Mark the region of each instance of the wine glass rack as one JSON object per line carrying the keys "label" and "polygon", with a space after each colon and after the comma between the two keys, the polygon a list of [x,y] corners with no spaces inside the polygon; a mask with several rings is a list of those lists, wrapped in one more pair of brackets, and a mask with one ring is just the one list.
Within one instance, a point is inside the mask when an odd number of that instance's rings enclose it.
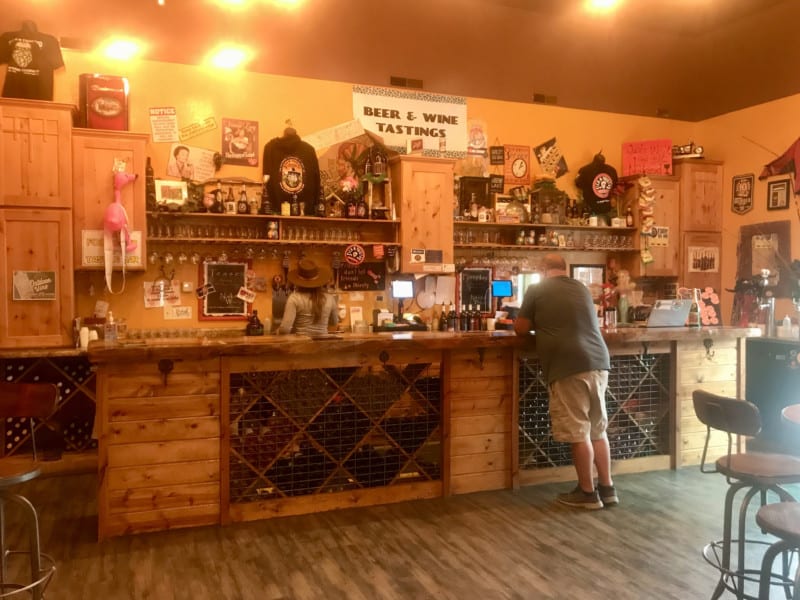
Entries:
{"label": "wine glass rack", "polygon": [[230,500],[231,504],[394,485],[420,481],[441,480],[441,382],[438,364],[422,363],[401,365],[387,364],[376,366],[234,373],[230,374]]}
{"label": "wine glass rack", "polygon": [[[612,356],[606,400],[609,422],[607,432],[613,461],[669,454],[669,406],[670,354],[647,354]],[[521,358],[519,373],[519,441],[521,469],[534,469],[572,465],[570,444],[557,442],[552,438],[548,406],[548,391],[538,360]]]}
{"label": "wine glass rack", "polygon": [[[52,356],[0,359],[0,368],[5,382],[28,383],[53,383],[60,389],[55,412],[43,421],[35,420],[35,426],[37,448],[46,460],[61,458],[63,452],[76,453],[97,449],[97,440],[92,438],[95,409],[95,395],[96,377],[86,356]],[[2,426],[2,457],[31,452],[30,426],[27,419],[7,418]]]}

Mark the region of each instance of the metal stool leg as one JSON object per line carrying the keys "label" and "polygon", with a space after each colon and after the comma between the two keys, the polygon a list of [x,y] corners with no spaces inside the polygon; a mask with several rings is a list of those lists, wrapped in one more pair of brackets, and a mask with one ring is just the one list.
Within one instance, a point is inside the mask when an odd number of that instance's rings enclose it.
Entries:
{"label": "metal stool leg", "polygon": [[[33,600],[42,600],[45,588],[55,569],[49,556],[44,556],[48,563],[48,568],[43,570],[39,536],[38,515],[34,506],[26,497],[17,494],[3,493],[0,497],[0,542],[2,578],[0,582],[0,599],[8,596],[16,597],[26,591],[30,593]],[[24,526],[27,534],[29,547],[27,551],[12,551],[5,547],[5,502],[11,502],[19,506],[24,516]],[[16,583],[7,581],[7,557],[12,554],[29,554],[30,581],[26,583]]]}
{"label": "metal stool leg", "polygon": [[[769,600],[770,596],[770,590],[772,579],[772,567],[774,560],[778,554],[786,553],[797,548],[794,544],[785,540],[779,540],[770,546],[766,551],[762,560],[759,584],[759,600]],[[788,598],[789,587],[792,581],[787,578],[781,584]],[[795,578],[794,585],[794,591],[793,598],[798,598],[797,593],[799,580]],[[798,571],[800,575],[800,568]]]}

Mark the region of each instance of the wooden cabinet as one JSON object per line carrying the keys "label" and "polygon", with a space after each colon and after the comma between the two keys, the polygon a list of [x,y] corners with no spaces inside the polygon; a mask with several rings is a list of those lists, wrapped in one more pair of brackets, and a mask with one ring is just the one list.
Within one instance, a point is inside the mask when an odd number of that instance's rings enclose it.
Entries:
{"label": "wooden cabinet", "polygon": [[[454,161],[413,156],[399,156],[389,162],[392,173],[392,193],[395,205],[398,209],[400,222],[401,271],[407,273],[454,271],[453,231],[454,187]],[[436,256],[440,251],[441,257]]]}
{"label": "wooden cabinet", "polygon": [[21,206],[55,208],[72,208],[71,138],[71,106],[49,102],[9,99],[0,99],[0,206]]}
{"label": "wooden cabinet", "polygon": [[220,359],[187,361],[176,358],[148,362],[136,361],[132,364],[116,364],[100,370],[98,377],[99,472],[100,476],[98,506],[100,539],[126,534],[183,527],[218,524],[220,520]]}
{"label": "wooden cabinet", "polygon": [[722,212],[723,168],[721,163],[707,160],[693,160],[689,159],[684,161],[675,161],[674,171],[680,182],[680,226],[682,231],[720,231],[722,223]]}
{"label": "wooden cabinet", "polygon": [[[147,135],[116,131],[75,129],[72,138],[74,207],[73,211],[74,225],[74,254],[75,268],[103,268],[103,263],[93,264],[90,258],[83,256],[83,230],[102,230],[104,213],[107,206],[114,201],[113,170],[116,164],[124,161],[126,172],[138,175],[137,180],[121,189],[121,201],[127,213],[129,232],[146,230],[145,181]],[[145,238],[142,234],[139,248],[134,255],[126,257],[127,269],[144,269]]]}
{"label": "wooden cabinet", "polygon": [[[629,266],[633,277],[645,276],[675,277],[679,270],[680,246],[681,241],[679,217],[680,199],[680,180],[674,176],[660,176],[650,175],[650,179],[655,193],[655,202],[653,218],[658,236],[640,236],[640,247],[649,251],[653,258],[651,263],[645,264],[641,261],[641,257],[637,254]],[[638,202],[640,191],[635,179],[634,184],[626,194],[625,206],[631,206],[637,222],[640,226],[642,220],[639,215]]]}
{"label": "wooden cabinet", "polygon": [[0,242],[2,269],[0,280],[0,347],[68,346],[72,344],[72,320],[74,301],[72,268],[71,211],[59,209],[0,208]]}

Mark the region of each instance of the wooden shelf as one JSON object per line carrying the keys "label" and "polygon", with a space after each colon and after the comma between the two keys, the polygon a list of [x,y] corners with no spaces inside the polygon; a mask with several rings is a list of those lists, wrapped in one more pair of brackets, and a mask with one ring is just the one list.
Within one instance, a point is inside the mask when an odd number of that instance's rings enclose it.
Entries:
{"label": "wooden shelf", "polygon": [[399,242],[391,241],[338,240],[278,240],[235,238],[198,238],[176,237],[155,237],[147,239],[149,243],[178,243],[219,244],[266,245],[311,245],[340,246],[354,244],[358,244],[364,246],[373,246],[377,245],[392,246],[398,246]]}
{"label": "wooden shelf", "polygon": [[471,243],[469,244],[455,244],[453,248],[460,249],[486,249],[530,251],[558,251],[605,252],[639,252],[638,248],[595,247],[589,248],[581,246],[566,247],[543,245],[529,245],[527,244],[521,245],[486,243]]}
{"label": "wooden shelf", "polygon": [[486,223],[471,221],[454,221],[454,226],[482,227],[489,228],[532,228],[553,229],[570,230],[593,231],[604,231],[609,230],[624,233],[633,233],[638,230],[634,227],[591,226],[585,225],[579,225],[546,223]]}
{"label": "wooden shelf", "polygon": [[157,218],[167,218],[172,219],[190,217],[190,218],[219,219],[253,219],[273,221],[292,221],[318,223],[323,223],[374,224],[399,225],[399,221],[386,220],[380,219],[356,219],[336,218],[309,216],[300,216],[266,215],[210,213],[200,212],[189,212],[149,211],[147,216]]}

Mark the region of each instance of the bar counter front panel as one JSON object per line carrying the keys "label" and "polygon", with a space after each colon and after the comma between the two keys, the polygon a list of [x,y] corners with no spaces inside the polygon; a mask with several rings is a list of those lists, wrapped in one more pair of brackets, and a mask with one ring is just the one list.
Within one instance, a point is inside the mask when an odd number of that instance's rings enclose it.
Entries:
{"label": "bar counter front panel", "polygon": [[[241,521],[493,489],[574,478],[568,446],[550,438],[546,388],[532,343],[507,332],[481,333],[346,334],[318,340],[296,336],[202,340],[149,340],[130,345],[91,343],[88,356],[97,368],[99,499],[99,538],[145,531]],[[615,472],[643,471],[697,463],[705,430],[699,427],[691,408],[691,391],[698,387],[736,396],[740,385],[742,341],[752,330],[728,328],[693,330],[679,328],[667,330],[623,330],[605,335],[613,357],[608,390],[609,431]],[[725,441],[718,439],[713,452],[721,452]]]}

